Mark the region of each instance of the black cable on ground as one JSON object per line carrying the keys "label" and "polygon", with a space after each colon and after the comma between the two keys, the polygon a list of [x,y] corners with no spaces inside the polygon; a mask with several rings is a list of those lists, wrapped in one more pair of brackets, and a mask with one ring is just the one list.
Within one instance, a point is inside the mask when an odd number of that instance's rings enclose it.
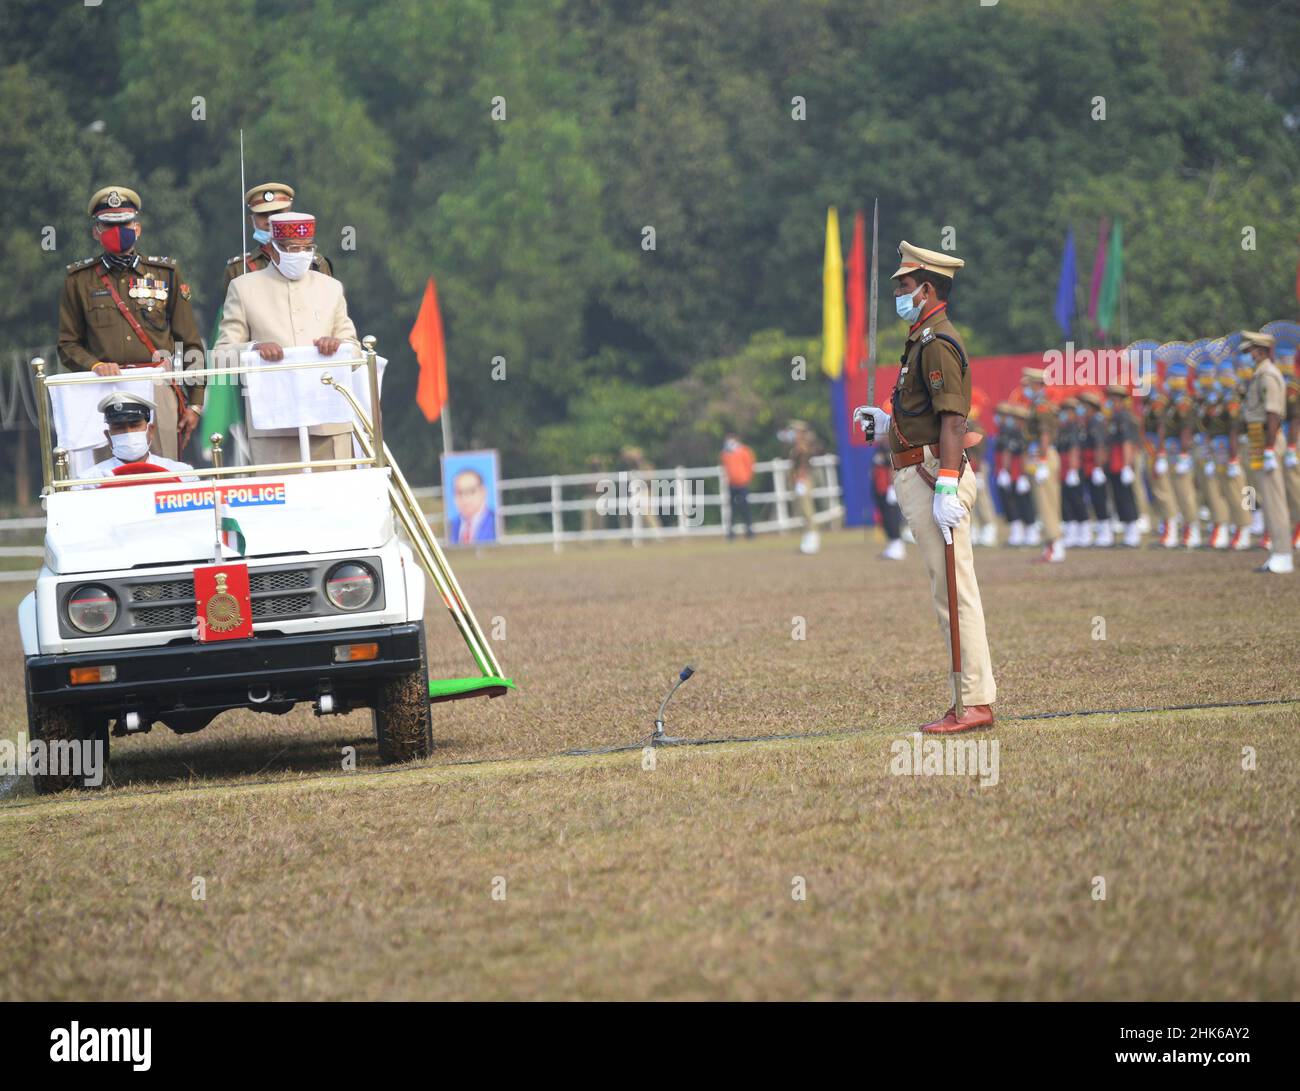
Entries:
{"label": "black cable on ground", "polygon": [[[393,775],[413,770],[542,761],[557,757],[591,756],[640,750],[650,746],[661,748],[853,736],[866,733],[869,728],[850,728],[823,731],[686,739],[651,744],[652,735],[641,742],[586,749],[574,749],[537,757],[505,757],[439,762],[413,763],[356,771],[366,776]],[[346,778],[353,774],[331,773],[288,779],[239,780],[131,791],[125,784],[122,795],[103,796],[87,792],[59,797],[43,797],[25,802],[0,805],[0,812],[20,810],[60,802],[105,804],[128,798],[275,785],[293,787]],[[1241,708],[1298,704],[1300,697],[1245,701],[1038,713],[1002,717],[998,722],[1019,722],[1045,719]],[[895,734],[911,733],[899,728]]]}

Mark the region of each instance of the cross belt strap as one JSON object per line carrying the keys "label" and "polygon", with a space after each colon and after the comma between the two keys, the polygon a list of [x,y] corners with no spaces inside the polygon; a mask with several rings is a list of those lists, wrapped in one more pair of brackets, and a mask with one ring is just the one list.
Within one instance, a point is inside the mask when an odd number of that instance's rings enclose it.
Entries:
{"label": "cross belt strap", "polygon": [[[154,343],[123,301],[111,280],[100,267],[97,274],[112,298],[119,311],[145,348],[149,351],[151,357],[155,357],[158,351]],[[170,385],[178,401],[178,421],[188,407],[186,397],[178,385],[174,383]],[[150,366],[152,365],[136,365],[120,365],[121,366]]]}

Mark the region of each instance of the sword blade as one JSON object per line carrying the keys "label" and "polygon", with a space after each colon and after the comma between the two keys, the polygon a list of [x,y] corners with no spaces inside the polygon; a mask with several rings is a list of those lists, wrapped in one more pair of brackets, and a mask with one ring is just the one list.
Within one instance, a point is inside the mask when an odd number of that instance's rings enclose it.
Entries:
{"label": "sword blade", "polygon": [[867,400],[869,405],[875,405],[875,384],[877,361],[878,276],[877,260],[879,215],[878,198],[874,201],[872,239],[870,259],[870,282],[869,291],[870,297],[867,354]]}

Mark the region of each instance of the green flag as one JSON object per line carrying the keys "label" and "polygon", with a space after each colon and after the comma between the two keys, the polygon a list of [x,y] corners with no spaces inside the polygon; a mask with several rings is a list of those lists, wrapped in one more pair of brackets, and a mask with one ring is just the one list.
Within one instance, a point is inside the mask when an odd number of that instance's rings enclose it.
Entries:
{"label": "green flag", "polygon": [[1113,226],[1107,254],[1107,259],[1097,307],[1097,324],[1100,331],[1107,334],[1111,331],[1118,311],[1123,275],[1122,226],[1118,220]]}
{"label": "green flag", "polygon": [[[224,378],[205,388],[201,419],[199,442],[205,459],[211,460],[211,450],[209,438],[215,431],[225,436],[225,456],[228,463],[234,463],[234,453],[230,438],[231,427],[242,421],[241,388],[236,378]],[[216,344],[222,316],[222,307],[218,306],[210,342]]]}

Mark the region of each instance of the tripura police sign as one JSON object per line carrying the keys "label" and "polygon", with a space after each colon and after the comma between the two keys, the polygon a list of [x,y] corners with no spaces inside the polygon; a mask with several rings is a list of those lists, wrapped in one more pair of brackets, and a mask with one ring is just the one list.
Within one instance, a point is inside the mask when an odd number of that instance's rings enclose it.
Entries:
{"label": "tripura police sign", "polygon": [[[255,482],[218,486],[222,504],[228,507],[243,507],[267,505],[284,505],[286,498],[286,485],[282,482]],[[154,495],[156,514],[211,509],[214,505],[214,487],[201,485],[187,488],[159,490]]]}

